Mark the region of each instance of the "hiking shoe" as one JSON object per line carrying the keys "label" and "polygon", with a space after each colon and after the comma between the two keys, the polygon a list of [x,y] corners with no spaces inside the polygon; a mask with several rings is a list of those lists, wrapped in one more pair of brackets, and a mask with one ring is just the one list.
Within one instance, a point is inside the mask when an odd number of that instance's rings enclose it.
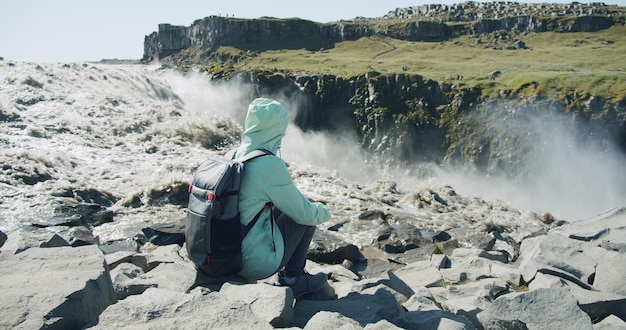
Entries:
{"label": "hiking shoe", "polygon": [[327,282],[327,275],[323,273],[319,273],[314,275],[310,274],[304,271],[296,278],[296,281],[292,284],[288,284],[285,280],[285,274],[281,272],[279,275],[279,284],[282,286],[287,286],[291,288],[293,293],[294,298],[298,298],[305,294],[316,292],[325,286]]}

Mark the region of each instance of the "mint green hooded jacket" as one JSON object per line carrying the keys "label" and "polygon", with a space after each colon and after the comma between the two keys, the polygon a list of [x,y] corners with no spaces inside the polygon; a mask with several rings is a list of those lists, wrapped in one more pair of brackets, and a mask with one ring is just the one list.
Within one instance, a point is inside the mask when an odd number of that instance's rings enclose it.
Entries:
{"label": "mint green hooded jacket", "polygon": [[[308,201],[294,184],[286,165],[282,159],[271,155],[257,158],[247,162],[241,187],[239,207],[242,224],[247,225],[268,201],[296,222],[303,225],[315,226],[330,219],[330,213],[323,204]],[[266,209],[242,241],[243,270],[238,274],[250,280],[265,279],[278,271],[284,252],[283,238],[277,225],[271,226],[269,209]],[[256,149],[265,148],[276,155],[289,122],[287,109],[278,102],[270,99],[258,98],[250,104],[240,145],[234,157],[241,157]]]}

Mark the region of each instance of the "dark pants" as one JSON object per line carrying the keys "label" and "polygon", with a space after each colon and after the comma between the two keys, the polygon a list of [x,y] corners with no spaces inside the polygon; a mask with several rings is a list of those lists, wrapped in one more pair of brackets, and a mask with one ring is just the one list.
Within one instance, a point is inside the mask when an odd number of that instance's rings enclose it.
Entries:
{"label": "dark pants", "polygon": [[308,249],[316,228],[315,226],[309,226],[298,224],[285,214],[275,208],[274,213],[275,219],[283,237],[284,243],[284,255],[278,270],[285,268],[285,272],[287,276],[297,276],[301,274],[304,269],[306,261],[306,257]]}

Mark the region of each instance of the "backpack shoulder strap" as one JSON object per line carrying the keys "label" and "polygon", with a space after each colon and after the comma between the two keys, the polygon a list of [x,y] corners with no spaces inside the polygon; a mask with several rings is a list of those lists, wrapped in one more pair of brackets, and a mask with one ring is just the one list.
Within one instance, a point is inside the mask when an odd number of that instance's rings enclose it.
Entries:
{"label": "backpack shoulder strap", "polygon": [[246,155],[242,157],[235,159],[238,161],[243,163],[256,158],[267,155],[273,155],[273,153],[265,149],[258,149],[252,151]]}
{"label": "backpack shoulder strap", "polygon": [[232,148],[234,149],[229,150],[223,157],[228,160],[230,160],[234,159],[234,156],[237,150],[237,148]]}

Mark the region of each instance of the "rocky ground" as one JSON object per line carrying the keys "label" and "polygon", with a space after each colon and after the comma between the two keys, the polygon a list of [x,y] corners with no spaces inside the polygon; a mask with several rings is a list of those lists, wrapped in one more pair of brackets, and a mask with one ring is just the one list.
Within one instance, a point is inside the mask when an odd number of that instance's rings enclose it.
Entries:
{"label": "rocky ground", "polygon": [[[168,240],[178,240],[176,234],[145,230],[155,244],[147,242],[135,249],[101,249],[96,244],[72,246],[61,229],[16,231],[10,233],[0,252],[2,328],[151,328],[223,328],[386,329],[394,328],[415,329],[624,329],[626,317],[623,307],[626,299],[624,268],[626,261],[626,209],[619,209],[597,218],[570,223],[539,226],[544,229],[517,240],[512,239],[513,228],[482,220],[483,231],[458,227],[440,232],[429,240],[423,238],[416,249],[423,252],[421,258],[406,262],[400,261],[407,253],[386,253],[372,246],[360,248],[342,241],[327,228],[320,231],[309,257],[326,263],[308,261],[307,267],[310,272],[328,273],[328,285],[319,292],[295,300],[289,288],[274,285],[274,278],[251,283],[236,278],[216,279],[204,277],[196,271],[179,244],[167,244]],[[374,219],[353,219],[349,225],[369,227]],[[378,270],[375,274],[364,265]]]}
{"label": "rocky ground", "polygon": [[[344,144],[331,152],[337,138],[303,133],[291,126],[283,153],[298,187],[309,196],[328,205],[334,218],[319,227],[309,252],[308,271],[328,273],[328,285],[320,292],[294,300],[289,288],[275,286],[272,278],[248,284],[237,278],[211,279],[198,274],[186,256],[182,231],[187,185],[196,164],[209,153],[220,153],[235,141],[248,96],[245,88],[206,87],[201,79],[185,83],[178,77],[168,76],[158,68],[132,65],[1,63],[0,134],[2,171],[0,177],[0,328],[187,328],[504,329],[625,329],[626,209],[618,207],[589,219],[571,222],[544,211],[519,209],[505,202],[460,194],[451,186],[434,178],[404,174],[386,175],[353,165],[363,161]],[[342,158],[350,157],[346,167],[327,168],[320,166]]]}

